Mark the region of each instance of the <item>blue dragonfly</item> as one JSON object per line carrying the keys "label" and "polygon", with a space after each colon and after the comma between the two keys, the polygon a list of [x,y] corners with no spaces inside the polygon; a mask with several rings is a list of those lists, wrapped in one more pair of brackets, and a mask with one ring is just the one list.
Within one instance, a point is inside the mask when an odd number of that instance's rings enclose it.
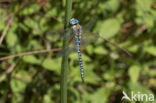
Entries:
{"label": "blue dragonfly", "polygon": [[79,59],[79,63],[80,67],[81,75],[82,82],[84,82],[84,75],[83,64],[81,54],[80,47],[80,43],[82,32],[82,28],[79,24],[79,21],[78,20],[73,18],[73,20],[72,18],[70,22],[71,26],[72,34],[74,37],[76,42],[78,55]]}
{"label": "blue dragonfly", "polygon": [[[131,54],[128,52],[123,48],[122,48],[116,44],[104,38],[97,34],[88,32],[85,32],[83,31],[87,29],[85,28],[86,29],[82,29],[81,25],[80,25],[78,20],[73,18],[73,20],[72,18],[70,22],[71,26],[71,38],[74,38],[77,46],[76,47],[78,55],[80,68],[81,76],[82,81],[84,82],[84,71],[82,59],[81,54],[80,48],[80,44],[83,45],[85,44],[86,45],[90,44],[91,42],[95,42],[99,37],[104,40],[110,43],[118,48],[119,48],[125,52],[129,55]],[[47,50],[37,51],[30,52],[18,54],[17,55],[9,56],[2,58],[0,58],[0,60],[3,60],[13,57],[26,55],[38,53],[43,53],[48,52],[51,47],[51,46],[49,47],[48,45]],[[93,20],[92,19],[90,23],[88,23],[90,27],[88,28],[91,28],[91,26],[96,19]],[[76,46],[74,45],[70,45],[70,48],[73,49]],[[70,40],[70,37],[67,37],[68,40]],[[52,50],[56,51],[56,49],[54,50],[55,49],[51,49],[52,52]],[[84,44],[83,41],[83,40],[85,40]],[[73,44],[72,42],[71,44]],[[69,49],[68,51],[70,51]],[[72,51],[74,50],[70,50]],[[48,43],[49,45],[49,42]],[[74,47],[71,47],[72,46]],[[58,49],[57,50],[58,52]]]}
{"label": "blue dragonfly", "polygon": [[[84,32],[83,33],[84,29],[82,31],[82,29],[81,25],[80,25],[78,20],[74,18],[72,18],[70,22],[71,28],[71,38],[74,39],[75,39],[77,52],[78,54],[80,69],[82,82],[84,82],[84,71],[82,59],[80,47],[80,44],[84,45],[82,42],[83,39],[88,41],[85,41],[86,45],[92,41],[94,42],[94,41],[98,39],[96,38],[100,38],[99,37],[115,46],[118,48],[119,48],[125,52],[129,55],[131,54],[126,50],[123,48],[122,48],[116,44],[112,42],[111,42],[108,40],[104,38],[97,34],[95,34],[91,33],[94,35],[90,35],[92,34],[88,32]],[[74,48],[73,46],[72,48]]]}

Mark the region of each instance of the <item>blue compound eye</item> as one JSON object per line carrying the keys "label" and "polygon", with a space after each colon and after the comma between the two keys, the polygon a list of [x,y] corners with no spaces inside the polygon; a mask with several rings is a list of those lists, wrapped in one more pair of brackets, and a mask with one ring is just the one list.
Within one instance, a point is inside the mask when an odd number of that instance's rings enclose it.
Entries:
{"label": "blue compound eye", "polygon": [[71,19],[70,23],[71,25],[75,25],[79,23],[80,22],[76,19],[75,18]]}

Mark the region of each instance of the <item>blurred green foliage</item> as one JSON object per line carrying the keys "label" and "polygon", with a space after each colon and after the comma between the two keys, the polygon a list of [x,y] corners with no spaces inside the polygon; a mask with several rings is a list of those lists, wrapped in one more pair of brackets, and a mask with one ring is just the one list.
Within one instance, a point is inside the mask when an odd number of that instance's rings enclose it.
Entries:
{"label": "blurred green foliage", "polygon": [[[81,81],[77,53],[70,54],[69,72],[68,79],[68,103],[120,103],[123,95],[122,93],[123,89],[126,93],[130,93],[131,91],[145,93],[151,93],[156,94],[156,20],[156,1],[152,0],[98,0],[94,1],[86,0],[81,1],[79,0],[73,0],[73,4],[72,17],[77,18],[82,26],[86,24],[96,17],[98,17],[91,28],[91,32],[97,32],[102,36],[114,42],[131,52],[133,56],[129,57],[119,49],[102,40],[98,40],[83,48],[83,52],[82,56],[84,65],[85,79],[86,83],[82,84]],[[19,57],[0,62],[0,103],[59,103],[60,99],[60,75],[61,59],[60,57],[56,57],[57,53],[49,52],[49,53]],[[54,0],[39,0],[33,1],[33,0],[25,3],[24,7],[19,10],[16,14],[0,48],[0,57],[13,54],[29,51],[39,50],[53,48],[58,48],[62,47],[62,42],[60,39],[60,34],[63,30],[63,26],[65,13],[65,0],[60,1]],[[20,6],[24,1],[13,0],[13,2],[6,3],[1,3],[1,5],[7,5],[7,7],[0,7],[0,35],[6,27],[9,17],[18,10]],[[44,6],[42,2],[46,2]],[[16,66],[13,68],[13,64]]]}

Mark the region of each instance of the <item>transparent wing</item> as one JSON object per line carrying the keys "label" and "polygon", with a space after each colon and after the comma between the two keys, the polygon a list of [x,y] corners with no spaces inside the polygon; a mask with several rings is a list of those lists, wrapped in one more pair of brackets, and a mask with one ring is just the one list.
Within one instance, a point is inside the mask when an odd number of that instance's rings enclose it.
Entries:
{"label": "transparent wing", "polygon": [[117,48],[118,48],[124,52],[129,56],[131,57],[132,56],[130,52],[129,52],[125,49],[121,47],[117,44],[113,42],[112,42],[109,40],[101,36],[99,35],[101,34],[96,33],[92,33],[91,30],[94,26],[96,22],[96,21],[98,18],[96,15],[94,18],[89,21],[90,22],[86,24],[83,28],[82,41],[81,39],[82,43],[81,41],[81,46],[84,45],[85,46],[91,43],[95,43],[98,39],[100,39],[107,42],[108,43],[109,43]]}
{"label": "transparent wing", "polygon": [[125,49],[121,47],[117,44],[113,42],[112,42],[109,40],[101,36],[97,33],[85,32],[84,32],[82,36],[81,45],[83,47],[84,47],[92,43],[94,43],[99,39],[100,39],[107,42],[108,44],[109,42],[112,46],[116,46],[115,47],[120,49],[121,50],[129,56],[131,56],[131,54]]}
{"label": "transparent wing", "polygon": [[[117,44],[112,42],[105,38],[100,36],[98,33],[93,33],[89,31],[94,27],[92,26],[94,26],[97,19],[97,17],[94,17],[92,20],[83,27],[82,26],[82,31],[83,31],[81,36],[81,40],[80,45],[81,49],[85,48],[87,46],[92,43],[94,43],[99,39],[100,39],[107,42],[120,49],[130,56],[132,55],[128,52],[128,51],[123,48],[122,48],[118,45]],[[70,36],[63,37],[64,34],[64,32],[61,32],[61,35],[62,37],[60,37],[62,42],[63,38],[64,40],[69,40],[70,42],[68,50],[68,54],[73,53],[71,52],[75,52],[77,51],[76,48],[76,44],[74,39],[74,35],[71,34]],[[60,51],[62,52],[58,54],[61,55],[63,55],[61,54],[65,51]],[[72,32],[71,29],[68,31]]]}
{"label": "transparent wing", "polygon": [[[59,57],[63,55],[64,50],[66,50],[68,55],[73,52],[76,52],[76,43],[74,37],[71,33],[73,31],[69,30],[70,34],[69,36],[65,36],[64,38],[64,32],[61,32],[60,35],[59,34],[57,38],[60,38],[58,39],[57,40],[56,44],[59,40],[60,41],[62,42],[60,43],[64,43],[62,41],[67,41],[69,42],[68,48],[66,45],[62,50],[62,52],[61,50],[58,54],[57,52],[57,57]],[[63,45],[60,46],[63,47]]]}

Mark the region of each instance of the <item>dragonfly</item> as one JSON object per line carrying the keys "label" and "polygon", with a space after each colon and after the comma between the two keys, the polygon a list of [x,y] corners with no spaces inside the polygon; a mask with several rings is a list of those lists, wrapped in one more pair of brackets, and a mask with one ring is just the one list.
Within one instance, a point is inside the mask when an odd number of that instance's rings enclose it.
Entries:
{"label": "dragonfly", "polygon": [[[80,68],[80,71],[82,82],[84,82],[84,71],[82,59],[81,55],[80,44],[84,46],[90,44],[91,42],[95,42],[99,37],[104,40],[110,43],[118,48],[119,48],[130,56],[132,55],[128,52],[128,51],[123,48],[122,48],[115,43],[112,42],[107,39],[106,39],[102,37],[98,34],[88,32],[84,32],[86,28],[84,30],[82,27],[79,23],[79,21],[77,19],[73,18],[73,20],[72,18],[70,22],[71,28],[71,37],[67,37],[68,41],[69,40],[72,38],[74,38],[76,43],[76,47],[78,55]],[[55,49],[48,46],[46,50],[38,51],[36,51],[24,53],[19,54],[5,57],[1,58],[0,59],[1,60],[6,60],[6,59],[18,56],[28,55],[30,54],[41,53],[45,53],[49,51],[59,51],[64,52],[59,49]],[[93,23],[94,25],[93,21],[94,23],[96,19],[93,20],[92,19],[90,23],[88,23],[90,27],[89,28],[90,30]],[[73,48],[75,48],[75,45],[71,45],[70,45],[71,51],[73,51]],[[82,41],[85,40],[85,42]],[[74,43],[69,43],[72,44]],[[49,41],[48,43],[50,43]],[[72,48],[71,46],[72,46],[73,46]],[[68,51],[70,51],[69,49]],[[58,54],[60,54],[59,52]]]}
{"label": "dragonfly", "polygon": [[[78,20],[74,18],[73,17],[70,21],[71,29],[71,38],[74,39],[75,39],[76,45],[76,47],[78,55],[80,69],[81,79],[83,83],[84,81],[84,69],[82,59],[80,47],[80,44],[82,44],[82,39],[86,39],[85,42],[87,39],[88,44],[89,42],[90,41],[94,41],[98,39],[96,38],[99,37],[110,43],[115,46],[119,48],[125,52],[129,55],[131,54],[126,50],[123,48],[122,48],[116,44],[112,42],[111,43],[108,39],[101,37],[99,36],[101,35],[95,34],[94,36],[90,34],[84,32],[84,28],[83,30],[82,27],[79,23],[79,20]],[[97,36],[97,37],[93,37],[96,36]],[[90,38],[91,40],[89,40]]]}
{"label": "dragonfly", "polygon": [[79,24],[79,21],[77,19],[73,18],[73,20],[72,18],[70,22],[71,26],[72,34],[74,36],[76,43],[77,47],[77,51],[79,59],[79,61],[81,76],[82,82],[84,82],[84,72],[82,59],[81,54],[80,47],[80,43],[82,32],[82,28]]}

